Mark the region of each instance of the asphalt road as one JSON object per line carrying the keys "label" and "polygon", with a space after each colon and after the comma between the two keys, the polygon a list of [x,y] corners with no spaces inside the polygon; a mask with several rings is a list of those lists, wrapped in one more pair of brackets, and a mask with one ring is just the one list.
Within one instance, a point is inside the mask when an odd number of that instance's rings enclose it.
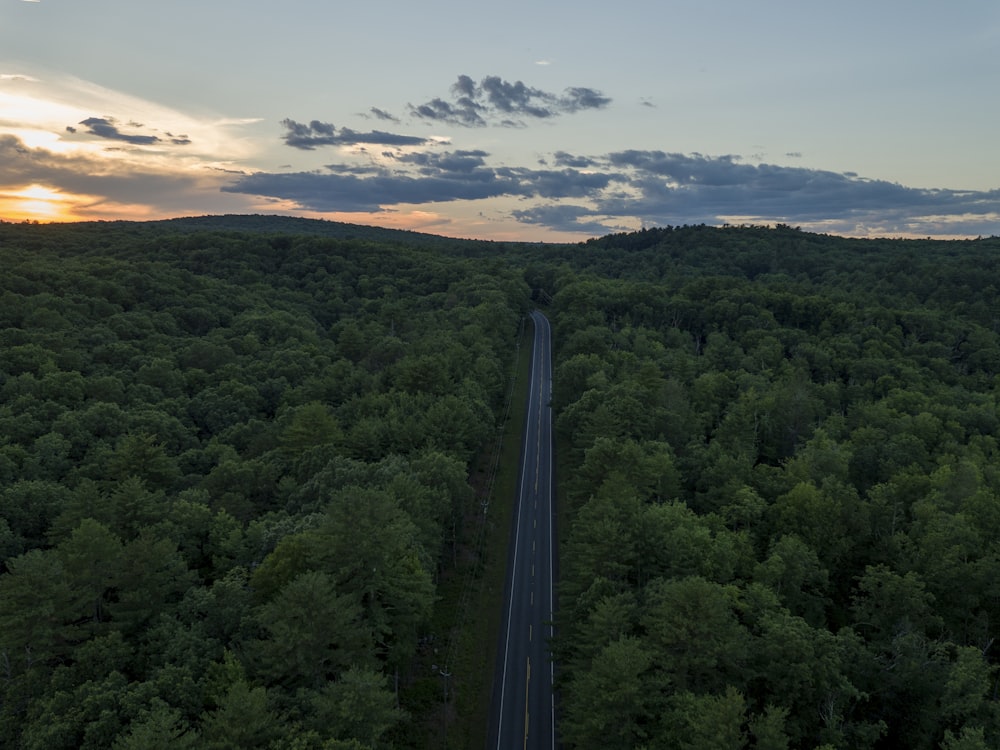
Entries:
{"label": "asphalt road", "polygon": [[552,636],[554,547],[552,490],[551,331],[548,319],[538,311],[531,313],[535,327],[528,408],[522,451],[519,496],[513,522],[505,597],[504,621],[501,629],[496,678],[493,692],[489,747],[504,750],[516,748],[556,748],[555,707],[553,691],[553,666],[547,645]]}

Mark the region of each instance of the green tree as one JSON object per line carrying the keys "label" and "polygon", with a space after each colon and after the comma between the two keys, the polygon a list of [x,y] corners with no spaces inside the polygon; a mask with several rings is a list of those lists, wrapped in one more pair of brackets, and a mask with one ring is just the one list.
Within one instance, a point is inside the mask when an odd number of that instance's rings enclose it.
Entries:
{"label": "green tree", "polygon": [[138,719],[132,722],[127,732],[120,735],[111,746],[111,750],[193,750],[199,746],[199,736],[184,719],[179,710],[157,700],[152,707]]}
{"label": "green tree", "polygon": [[693,576],[679,579],[654,579],[645,588],[646,608],[641,619],[649,646],[662,672],[664,684],[681,691],[704,692],[723,689],[727,685],[738,685],[743,682],[750,641],[749,634],[738,618],[739,597],[736,587],[716,584],[699,577]]}
{"label": "green tree", "polygon": [[172,540],[159,538],[149,529],[144,529],[138,537],[124,544],[115,576],[116,597],[109,605],[110,616],[117,626],[130,633],[137,633],[160,614],[177,605],[183,595],[196,581],[196,576],[189,570]]}
{"label": "green tree", "polygon": [[152,490],[169,488],[179,477],[179,471],[175,461],[166,455],[163,447],[153,436],[146,433],[128,434],[120,439],[109,461],[108,476],[120,480],[130,477],[137,477],[145,483],[146,487]]}
{"label": "green tree", "polygon": [[354,740],[365,746],[379,747],[383,736],[401,721],[404,715],[396,705],[396,698],[387,686],[384,675],[370,669],[353,667],[341,675],[339,679],[327,683],[312,699],[312,712],[308,722],[323,735],[342,741]]}
{"label": "green tree", "polygon": [[326,405],[318,402],[312,402],[297,408],[291,420],[281,434],[281,445],[294,454],[299,454],[309,448],[341,442],[342,435],[338,422]]}
{"label": "green tree", "polygon": [[747,736],[743,729],[745,721],[746,702],[742,694],[730,685],[721,695],[698,695],[688,692],[677,693],[670,697],[663,719],[664,730],[659,734],[657,746],[665,748],[677,748],[681,750],[741,750],[747,746]]}
{"label": "green tree", "polygon": [[87,619],[82,624],[85,630],[95,629],[107,619],[112,592],[118,580],[122,559],[122,541],[106,527],[93,519],[84,519],[71,535],[56,548],[67,580],[77,602],[77,615]]}
{"label": "green tree", "polygon": [[269,708],[267,690],[263,687],[253,687],[244,680],[239,680],[231,685],[224,695],[220,697],[218,707],[202,716],[200,728],[202,746],[208,750],[244,750],[248,748],[266,748],[283,734],[281,717]]}
{"label": "green tree", "polygon": [[362,620],[362,612],[357,593],[338,594],[332,577],[324,573],[314,571],[302,573],[284,586],[275,598],[261,608],[257,618],[268,636],[254,646],[262,673],[271,680],[289,689],[300,687],[318,689],[325,683],[336,678],[354,665],[362,665],[370,660],[371,636]]}
{"label": "green tree", "polygon": [[571,684],[566,688],[564,709],[567,721],[561,728],[565,741],[572,747],[619,749],[624,750],[639,747],[649,738],[652,704],[655,698],[647,673],[656,659],[637,637],[623,637],[606,645],[594,658],[588,668],[579,672]]}
{"label": "green tree", "polygon": [[434,594],[433,582],[424,562],[427,553],[417,543],[418,535],[415,525],[389,492],[357,487],[347,487],[330,494],[324,524],[316,531],[322,569],[328,571],[333,578],[337,590],[359,597],[366,622],[381,653],[396,667],[416,649],[419,632],[431,613]]}
{"label": "green tree", "polygon": [[69,581],[60,555],[53,551],[35,549],[6,561],[7,572],[0,577],[0,652],[11,671],[18,673],[30,668],[36,664],[67,656],[72,648],[72,640],[66,626],[80,615],[76,607],[77,595]]}

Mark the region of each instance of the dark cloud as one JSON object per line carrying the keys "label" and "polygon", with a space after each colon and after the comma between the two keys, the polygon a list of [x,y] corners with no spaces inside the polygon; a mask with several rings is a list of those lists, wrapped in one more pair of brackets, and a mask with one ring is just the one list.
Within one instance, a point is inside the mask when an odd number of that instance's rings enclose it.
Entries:
{"label": "dark cloud", "polygon": [[411,106],[411,113],[420,118],[471,127],[485,126],[487,123],[482,114],[484,107],[463,96],[459,101],[453,104],[439,98],[434,99],[424,104],[417,106]]}
{"label": "dark cloud", "polygon": [[479,150],[457,150],[459,151],[441,153],[423,152],[401,155],[396,157],[399,162],[417,165],[425,175],[437,172],[454,172],[468,174],[485,168],[485,158],[489,153]]}
{"label": "dark cloud", "polygon": [[911,188],[885,181],[864,179],[853,174],[765,164],[747,165],[734,156],[712,157],[650,151],[623,151],[607,155],[608,164],[631,172],[625,194],[604,196],[595,201],[595,214],[636,217],[648,224],[719,223],[734,215],[763,222],[782,222],[798,224],[829,222],[846,227],[858,224],[886,223],[895,232],[913,232],[903,217],[921,222],[930,221],[932,216],[994,215],[1000,213],[1000,191],[978,192]]}
{"label": "dark cloud", "polygon": [[611,98],[605,96],[598,91],[590,88],[578,87],[572,87],[565,90],[565,95],[561,98],[560,103],[563,109],[568,112],[574,112],[584,109],[599,109],[607,106],[612,102]]}
{"label": "dark cloud", "polygon": [[549,199],[572,198],[580,198],[598,194],[615,181],[623,179],[622,175],[614,172],[582,171],[575,169],[549,170],[534,170],[526,168],[501,168],[496,171],[501,176],[514,182],[523,188],[518,194]]}
{"label": "dark cloud", "polygon": [[456,151],[441,153],[422,153],[394,155],[391,161],[401,169],[351,165],[328,165],[325,172],[281,174],[257,173],[238,180],[223,189],[227,192],[245,193],[294,201],[307,208],[319,211],[377,211],[397,203],[413,203],[420,204],[500,197],[504,196],[555,200],[588,196],[608,186],[615,176],[605,172],[583,172],[573,169],[551,170],[488,166],[485,151]]}
{"label": "dark cloud", "polygon": [[[121,141],[134,145],[151,145],[161,142],[160,138],[154,135],[148,135],[125,133],[118,128],[117,123],[113,118],[90,117],[77,124],[87,126],[87,131],[92,135],[111,140]],[[140,128],[144,126],[129,122],[129,126]]]}
{"label": "dark cloud", "polygon": [[[960,234],[971,226],[973,234],[997,233],[1000,213],[1000,191],[966,191],[917,189],[847,173],[765,164],[752,164],[735,155],[711,156],[650,150],[624,150],[593,157],[558,151],[536,168],[491,165],[488,152],[477,150],[389,154],[388,166],[330,164],[324,172],[289,174],[260,173],[244,177],[223,189],[295,201],[305,208],[320,211],[380,211],[399,203],[426,204],[513,196],[528,202],[511,214],[515,220],[566,231],[597,234],[639,224],[650,226],[742,221],[787,223],[842,233],[858,233],[858,227],[876,227],[880,233],[931,234]],[[458,84],[467,91],[468,80]]]}
{"label": "dark cloud", "polygon": [[257,173],[223,188],[225,192],[242,193],[279,198],[294,201],[306,209],[318,211],[371,212],[383,211],[384,207],[402,203],[424,204],[440,201],[471,200],[496,197],[505,193],[505,187],[490,175],[479,176],[475,179],[439,176],[415,176],[384,173],[365,177],[347,173],[310,173],[277,174]]}
{"label": "dark cloud", "polygon": [[376,130],[364,133],[347,128],[342,128],[338,131],[334,125],[316,120],[312,120],[308,124],[300,123],[290,119],[285,119],[280,123],[287,131],[283,138],[287,145],[303,150],[313,150],[318,147],[323,146],[357,145],[362,144],[401,146],[416,146],[428,144],[429,139],[390,133]]}
{"label": "dark cloud", "polygon": [[613,231],[627,230],[627,226],[619,226],[613,227],[594,219],[593,209],[573,204],[555,204],[538,206],[527,209],[516,210],[512,212],[512,216],[523,223],[539,225],[559,231],[584,233],[592,235],[603,235]]}
{"label": "dark cloud", "polygon": [[399,118],[386,111],[376,107],[371,107],[369,111],[371,115],[380,120],[395,122],[399,122]]}
{"label": "dark cloud", "polygon": [[555,163],[559,166],[578,168],[589,168],[598,163],[592,158],[585,156],[574,155],[563,151],[558,151],[554,153]]}
{"label": "dark cloud", "polygon": [[410,106],[411,113],[419,118],[468,127],[480,127],[489,124],[516,127],[524,126],[524,119],[546,119],[587,109],[600,109],[610,104],[611,99],[595,89],[583,87],[568,88],[560,95],[529,86],[520,81],[510,82],[498,76],[487,76],[477,83],[467,75],[460,75],[451,88],[452,99],[435,98],[423,104]]}
{"label": "dark cloud", "polygon": [[478,92],[473,88],[473,97],[478,93],[485,98],[491,108],[503,113],[520,114],[538,118],[546,118],[555,115],[552,105],[555,99],[552,95],[538,89],[528,87],[520,81],[511,84],[497,76],[487,76],[482,80]]}

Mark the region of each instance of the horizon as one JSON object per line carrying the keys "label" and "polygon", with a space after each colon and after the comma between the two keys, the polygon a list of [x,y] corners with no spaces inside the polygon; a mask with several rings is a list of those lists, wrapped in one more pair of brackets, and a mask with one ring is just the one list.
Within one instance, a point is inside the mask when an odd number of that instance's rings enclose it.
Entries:
{"label": "horizon", "polygon": [[198,215],[273,214],[497,241],[568,242],[663,225],[785,224],[835,236],[961,239],[1000,234],[1000,153],[992,144],[1000,104],[989,93],[999,64],[1000,8],[978,0],[958,6],[888,0],[875,8],[858,0],[823,9],[775,0],[749,8],[738,2],[603,5],[515,2],[490,16],[489,28],[457,0],[435,0],[419,7],[383,0],[373,7],[334,8],[313,1],[278,7],[268,2],[176,2],[169,15],[122,0],[95,0],[84,7],[61,0],[3,0],[0,11],[0,218],[10,221],[160,220]]}
{"label": "horizon", "polygon": [[455,241],[497,243],[509,242],[529,245],[582,244],[622,234],[626,235],[647,232],[678,230],[702,227],[718,231],[743,230],[788,231],[847,240],[880,241],[951,242],[967,242],[999,239],[1000,234],[983,234],[975,236],[912,236],[900,235],[854,236],[829,232],[823,232],[777,222],[768,223],[714,224],[709,223],[643,226],[638,229],[607,233],[567,240],[534,240],[530,239],[510,240],[445,234],[415,229],[391,227],[340,220],[322,216],[313,217],[274,213],[228,213],[224,214],[191,214],[151,219],[136,219],[122,218],[66,220],[42,220],[30,218],[15,220],[0,217],[0,225],[61,226],[71,227],[89,224],[99,225],[121,223],[150,224],[218,219],[272,219],[339,224],[344,226],[390,232],[411,233]]}

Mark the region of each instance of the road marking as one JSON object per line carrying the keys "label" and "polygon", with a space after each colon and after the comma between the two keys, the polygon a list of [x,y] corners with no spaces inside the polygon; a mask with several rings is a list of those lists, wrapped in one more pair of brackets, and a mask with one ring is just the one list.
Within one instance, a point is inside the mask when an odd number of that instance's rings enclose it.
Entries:
{"label": "road marking", "polygon": [[525,709],[524,732],[524,746],[526,749],[527,745],[530,719],[529,708],[530,676],[531,672],[530,657],[528,657],[527,662],[525,686]]}

